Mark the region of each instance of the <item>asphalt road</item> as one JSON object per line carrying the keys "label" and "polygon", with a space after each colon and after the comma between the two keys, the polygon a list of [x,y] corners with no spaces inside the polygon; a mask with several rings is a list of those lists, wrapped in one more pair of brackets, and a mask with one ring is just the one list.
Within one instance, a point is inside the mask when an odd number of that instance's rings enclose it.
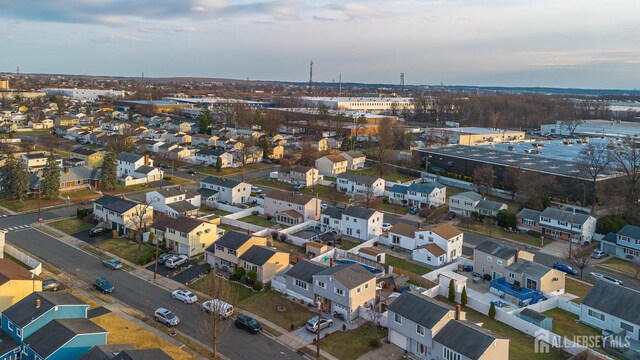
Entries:
{"label": "asphalt road", "polygon": [[[203,313],[199,304],[187,305],[172,299],[169,292],[153,284],[124,271],[113,271],[102,266],[100,260],[92,255],[75,248],[33,229],[29,229],[19,232],[8,232],[7,241],[35,255],[45,261],[79,278],[90,285],[96,277],[102,276],[110,280],[116,289],[111,296],[133,308],[137,309],[151,316],[156,308],[165,307],[175,312],[180,318],[181,322],[176,329],[205,343],[210,344],[210,338],[207,334]],[[291,359],[301,359],[302,357],[283,345],[264,335],[251,335],[230,325],[223,335],[219,350],[224,355],[232,359],[260,359],[264,358]],[[13,224],[30,221],[30,216],[0,217],[0,227],[6,227],[9,220]]]}

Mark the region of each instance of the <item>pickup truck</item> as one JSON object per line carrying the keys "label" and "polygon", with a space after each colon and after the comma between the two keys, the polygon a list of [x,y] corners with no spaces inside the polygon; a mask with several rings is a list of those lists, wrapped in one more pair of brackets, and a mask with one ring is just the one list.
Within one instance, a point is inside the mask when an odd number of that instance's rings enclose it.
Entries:
{"label": "pickup truck", "polygon": [[165,267],[170,269],[174,269],[184,264],[188,261],[188,256],[184,255],[179,255],[171,257],[164,262]]}

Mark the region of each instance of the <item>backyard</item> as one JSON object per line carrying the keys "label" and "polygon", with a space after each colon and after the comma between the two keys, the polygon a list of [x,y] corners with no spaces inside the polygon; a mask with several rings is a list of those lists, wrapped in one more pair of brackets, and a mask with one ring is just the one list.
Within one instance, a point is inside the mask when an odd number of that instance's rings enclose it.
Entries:
{"label": "backyard", "polygon": [[544,312],[544,315],[553,318],[552,331],[557,334],[571,339],[575,336],[586,336],[597,337],[601,335],[601,331],[582,323],[578,322],[578,316],[572,313],[559,308],[557,308]]}
{"label": "backyard", "polygon": [[[197,281],[189,285],[193,289],[206,294],[212,297],[220,298],[223,300],[233,304],[237,304],[246,299],[256,294],[253,290],[237,283],[231,282],[226,279],[219,277],[210,273]],[[214,296],[212,289],[216,289],[216,293]]]}
{"label": "backyard", "polygon": [[367,168],[360,170],[354,170],[349,172],[358,174],[366,176],[377,177],[381,177],[385,180],[393,182],[398,182],[403,183],[409,181],[414,180],[419,177],[412,176],[405,174],[399,173],[394,167],[386,166],[383,171],[382,176],[380,176],[378,169],[374,168]]}
{"label": "backyard", "polygon": [[543,245],[547,245],[553,241],[553,240],[545,238],[543,243],[540,238],[533,237],[525,233],[515,232],[507,232],[499,226],[480,222],[473,220],[467,220],[464,222],[459,220],[458,227],[460,228],[494,237],[507,239],[527,245],[539,247]]}
{"label": "backyard", "polygon": [[320,342],[320,347],[341,360],[353,360],[357,359],[370,351],[375,349],[370,342],[372,340],[381,340],[387,336],[387,329],[379,328],[374,332],[370,325],[363,325],[353,330],[347,331],[339,331],[332,334],[327,338]]}
{"label": "backyard", "polygon": [[266,219],[263,215],[252,215],[238,219],[240,221],[267,228],[271,228],[272,226],[277,225],[277,223]]}
{"label": "backyard", "polygon": [[259,179],[251,181],[253,185],[259,185],[280,189],[285,190],[289,190],[289,191],[293,190],[293,186],[294,185],[281,182],[278,181],[270,178],[261,178]]}
{"label": "backyard", "polygon": [[111,239],[97,241],[94,245],[101,249],[138,265],[145,265],[155,258],[155,248],[144,244],[138,244],[138,243],[125,238],[113,238]]}
{"label": "backyard", "polygon": [[579,297],[571,301],[576,303],[580,303],[581,299],[585,296],[587,292],[591,289],[592,285],[583,282],[577,281],[567,277],[565,281],[565,292],[578,296]]}
{"label": "backyard", "polygon": [[386,259],[385,263],[395,268],[399,268],[407,271],[415,273],[419,275],[423,275],[431,271],[431,269],[407,260],[391,255],[387,253],[386,255]]}
{"label": "backyard", "polygon": [[68,234],[74,234],[91,229],[93,226],[90,224],[85,222],[81,219],[77,218],[67,218],[69,219],[59,220],[46,224],[56,229]]}

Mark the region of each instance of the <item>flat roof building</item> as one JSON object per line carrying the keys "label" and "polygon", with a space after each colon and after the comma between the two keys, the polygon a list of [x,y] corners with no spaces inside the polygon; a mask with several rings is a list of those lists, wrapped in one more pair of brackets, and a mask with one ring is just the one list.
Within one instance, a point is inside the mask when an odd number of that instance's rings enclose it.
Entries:
{"label": "flat roof building", "polygon": [[369,112],[379,112],[392,110],[395,107],[399,112],[405,108],[412,109],[413,105],[412,98],[404,97],[301,97],[300,99],[305,105],[317,106],[324,105],[331,109],[344,110],[353,110]]}
{"label": "flat roof building", "polygon": [[432,135],[447,140],[449,144],[471,145],[512,142],[517,141],[523,141],[525,138],[525,131],[518,131],[499,129],[476,127],[457,127],[455,128],[427,128],[427,135]]}
{"label": "flat roof building", "polygon": [[[627,136],[640,137],[640,122],[630,122],[615,120],[581,120],[573,132],[573,135],[581,136],[618,137],[623,137]],[[540,126],[540,132],[544,135],[556,135],[567,136],[572,135],[571,130],[567,123],[562,121],[558,121],[554,124],[544,124]]]}

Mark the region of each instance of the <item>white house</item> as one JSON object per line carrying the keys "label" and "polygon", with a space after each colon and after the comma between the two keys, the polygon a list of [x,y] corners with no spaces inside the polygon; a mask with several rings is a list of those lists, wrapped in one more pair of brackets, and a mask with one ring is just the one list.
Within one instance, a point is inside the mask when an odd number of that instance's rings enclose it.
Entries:
{"label": "white house", "polygon": [[339,154],[347,160],[347,166],[348,170],[354,170],[363,169],[365,165],[366,160],[366,156],[359,152],[355,151],[346,151]]}
{"label": "white house", "polygon": [[471,216],[476,210],[476,205],[482,200],[482,196],[475,192],[471,191],[467,191],[453,195],[449,197],[449,210],[459,215],[466,216]]}
{"label": "white house", "polygon": [[539,225],[542,230],[542,234],[546,237],[555,239],[583,243],[583,242],[592,240],[595,234],[596,225],[597,219],[589,215],[576,212],[575,210],[571,211],[565,211],[560,209],[548,207],[540,215]]}
{"label": "white house", "polygon": [[389,191],[389,198],[392,203],[421,207],[428,206],[433,206],[438,207],[445,204],[446,200],[446,187],[438,182],[432,182],[430,183],[426,183],[412,184],[408,186],[400,184],[395,184]]}
{"label": "white house", "polygon": [[375,210],[364,208],[351,206],[343,211],[339,209],[331,207],[325,210],[321,215],[321,225],[324,230],[332,229],[337,230],[344,235],[356,238],[365,241],[382,234],[383,214]]}
{"label": "white house", "polygon": [[163,188],[145,193],[146,203],[151,205],[156,212],[163,213],[171,217],[186,216],[196,214],[201,205],[201,195],[192,191],[182,190],[177,187],[172,187],[168,188]]}
{"label": "white house", "polygon": [[427,227],[417,226],[401,222],[397,222],[388,232],[388,245],[393,246],[397,246],[401,248],[412,252],[412,259],[433,266],[440,266],[453,261],[462,255],[463,235],[462,231],[448,224],[432,225]]}
{"label": "white house", "polygon": [[162,170],[154,167],[154,161],[150,158],[148,154],[143,155],[124,152],[122,152],[117,155],[117,176],[120,178],[125,180],[125,184],[130,179],[141,179],[145,178],[147,182],[157,181],[162,180],[164,174]]}
{"label": "white house", "polygon": [[322,175],[334,177],[342,173],[346,172],[348,164],[347,159],[340,155],[327,155],[320,158],[315,161],[315,167]]}
{"label": "white house", "polygon": [[604,236],[600,244],[600,249],[609,253],[616,255],[616,256],[630,260],[637,260],[640,255],[640,227],[632,225],[626,225],[616,233],[610,233]]}
{"label": "white house", "polygon": [[251,185],[234,179],[217,177],[215,176],[208,176],[200,181],[200,188],[217,191],[218,202],[229,204],[238,204],[248,202],[251,192]]}
{"label": "white house", "polygon": [[352,173],[344,173],[337,176],[336,188],[340,191],[346,192],[348,194],[372,195],[376,197],[384,195],[385,183],[383,178],[370,177]]}
{"label": "white house", "polygon": [[138,203],[119,197],[106,195],[98,199],[94,200],[93,208],[95,217],[98,221],[108,223],[111,229],[116,230],[121,236],[131,230],[136,231],[142,228],[142,230],[153,222],[153,208],[147,205]]}
{"label": "white house", "polygon": [[218,157],[222,159],[221,168],[227,168],[233,166],[233,154],[222,150],[203,149],[196,152],[195,155],[195,161],[209,165],[217,166]]}

